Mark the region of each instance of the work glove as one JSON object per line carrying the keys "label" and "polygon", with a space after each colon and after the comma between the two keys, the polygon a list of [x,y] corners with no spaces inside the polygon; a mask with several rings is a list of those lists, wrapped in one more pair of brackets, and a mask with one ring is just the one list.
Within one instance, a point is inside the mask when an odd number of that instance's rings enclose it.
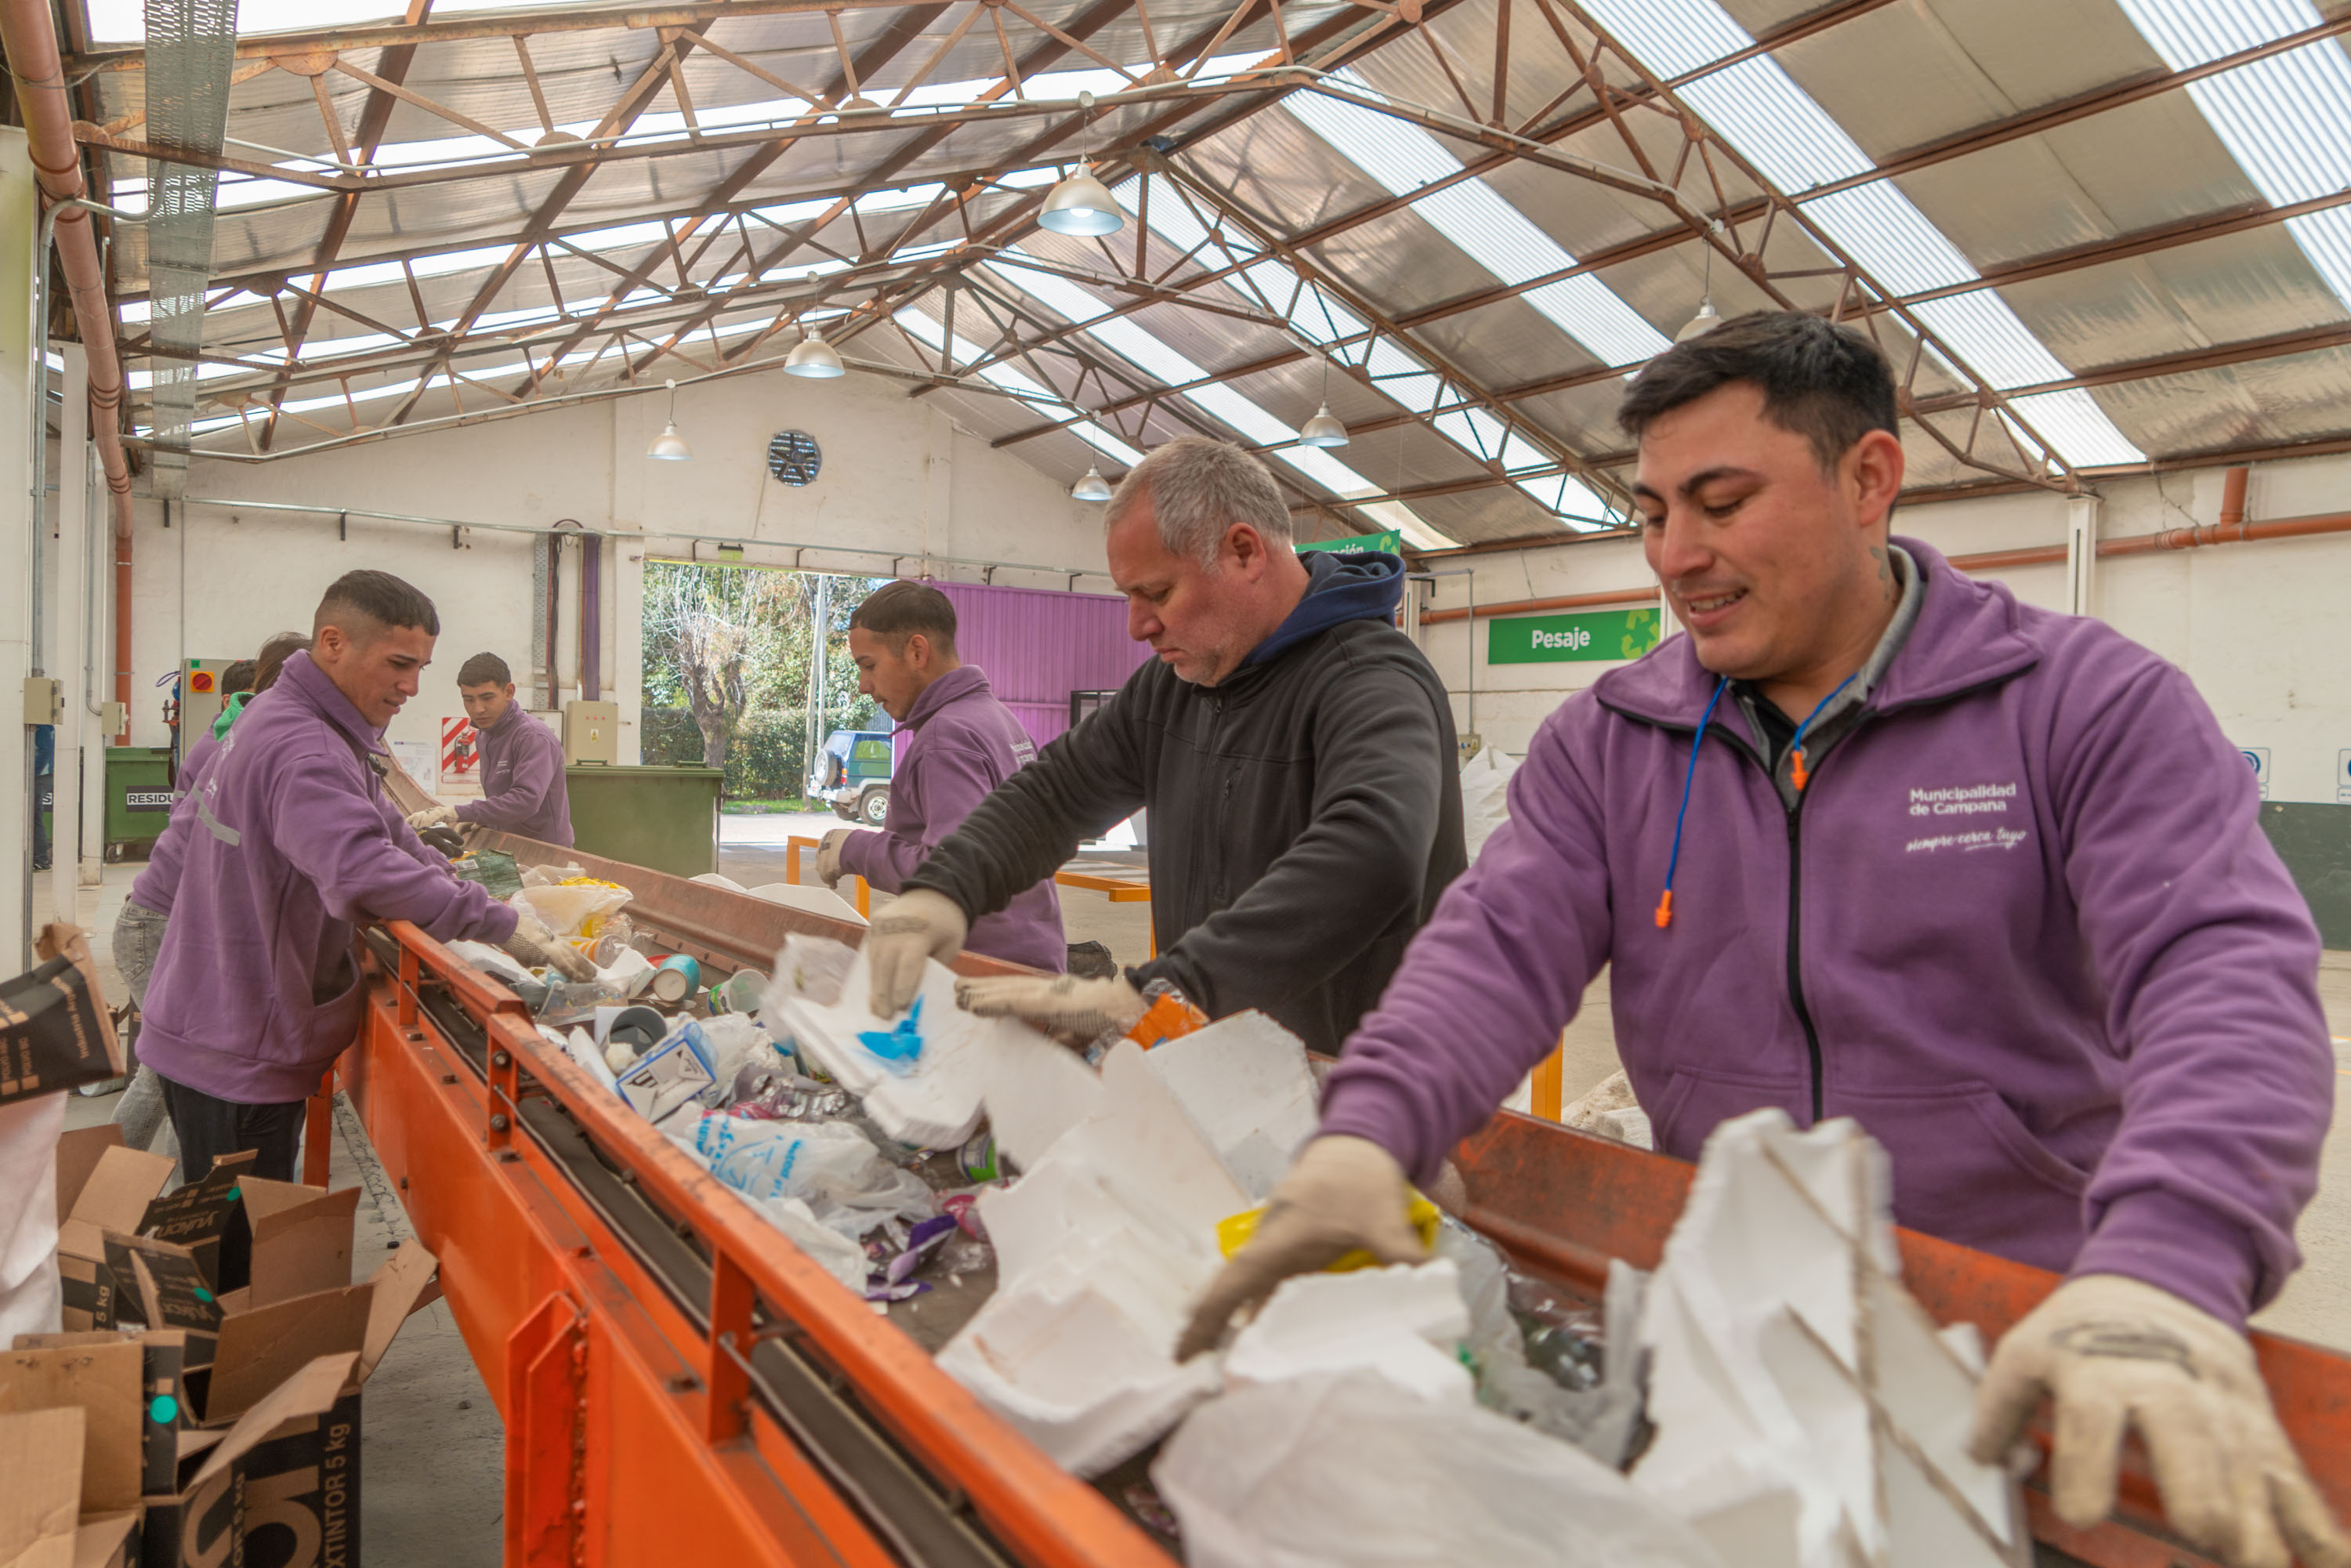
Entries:
{"label": "work glove", "polygon": [[817,879],[828,887],[835,887],[844,873],[841,862],[841,854],[846,842],[855,830],[843,828],[831,831],[824,837],[820,846],[816,866]]}
{"label": "work glove", "polygon": [[889,1019],[910,1007],[923,984],[925,959],[949,963],[962,948],[969,922],[953,900],[935,891],[918,887],[904,893],[891,902],[868,929],[863,946],[868,958],[871,986],[869,1009],[878,1018]]}
{"label": "work glove", "polygon": [[504,952],[531,968],[552,967],[569,980],[583,981],[594,978],[595,969],[590,960],[569,943],[556,937],[534,915],[520,912],[515,932],[504,946]]}
{"label": "work glove", "polygon": [[1364,1138],[1336,1134],[1311,1140],[1276,1189],[1249,1241],[1226,1264],[1196,1307],[1176,1349],[1178,1362],[1215,1347],[1237,1310],[1261,1301],[1288,1278],[1321,1270],[1357,1249],[1367,1250],[1382,1265],[1425,1262],[1427,1252],[1407,1215],[1412,1193],[1405,1171],[1384,1149]]}
{"label": "work glove", "polygon": [[2095,1273],[2068,1281],[2004,1335],[1978,1389],[1971,1449],[1980,1462],[1997,1463],[2009,1452],[2045,1393],[2054,1401],[2050,1490],[2056,1514],[2069,1525],[2086,1530],[2105,1520],[2115,1502],[2119,1456],[2127,1429],[2135,1426],[2147,1450],[2170,1526],[2199,1550],[2240,1568],[2286,1568],[2296,1556],[2306,1568],[2346,1568],[2351,1550],[2278,1423],[2249,1343],[2230,1326],[2167,1291],[2130,1278]]}
{"label": "work glove", "polygon": [[964,1009],[982,1017],[1017,1017],[1070,1043],[1085,1046],[1106,1032],[1124,1033],[1142,1019],[1149,1004],[1137,989],[1123,977],[1085,978],[1065,975],[1055,977],[1014,976],[958,979],[956,989],[957,1002]]}
{"label": "work glove", "polygon": [[420,833],[425,830],[435,827],[456,827],[460,821],[455,809],[444,806],[435,806],[410,814],[406,824]]}

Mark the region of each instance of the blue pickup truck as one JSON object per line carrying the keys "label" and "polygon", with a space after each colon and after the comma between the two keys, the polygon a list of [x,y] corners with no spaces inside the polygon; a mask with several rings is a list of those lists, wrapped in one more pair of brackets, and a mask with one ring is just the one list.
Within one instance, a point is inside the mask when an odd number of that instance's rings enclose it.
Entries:
{"label": "blue pickup truck", "polygon": [[879,731],[835,730],[828,737],[812,767],[809,781],[808,799],[825,801],[841,818],[879,829],[886,820],[894,758],[891,734]]}

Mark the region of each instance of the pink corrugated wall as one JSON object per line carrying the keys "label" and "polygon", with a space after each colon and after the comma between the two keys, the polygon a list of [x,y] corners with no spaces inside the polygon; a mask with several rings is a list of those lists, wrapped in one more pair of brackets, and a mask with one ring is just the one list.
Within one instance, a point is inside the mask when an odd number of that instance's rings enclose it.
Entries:
{"label": "pink corrugated wall", "polygon": [[1073,690],[1115,690],[1149,655],[1148,646],[1127,638],[1125,601],[1119,597],[946,582],[933,583],[955,604],[958,622],[957,643],[962,659],[986,671],[995,696],[1012,709],[1040,747],[1063,732],[1069,724],[1069,694]]}

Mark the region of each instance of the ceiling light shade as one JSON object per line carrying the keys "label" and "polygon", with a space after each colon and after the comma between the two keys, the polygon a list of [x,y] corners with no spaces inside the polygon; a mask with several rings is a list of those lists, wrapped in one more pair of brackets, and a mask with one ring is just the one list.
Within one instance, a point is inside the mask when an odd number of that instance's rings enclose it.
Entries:
{"label": "ceiling light shade", "polygon": [[1101,503],[1109,501],[1113,494],[1112,486],[1099,472],[1098,464],[1094,464],[1073,486],[1071,493],[1074,498],[1090,503]]}
{"label": "ceiling light shade", "polygon": [[787,373],[806,378],[835,378],[845,374],[845,369],[838,352],[818,334],[810,331],[789,353],[784,368]]}
{"label": "ceiling light shade", "polygon": [[686,442],[678,434],[674,422],[676,381],[670,380],[665,382],[669,400],[668,418],[663,433],[653,441],[646,454],[648,459],[669,461],[691,461],[692,454]]}
{"label": "ceiling light shade", "polygon": [[1703,300],[1698,311],[1676,335],[1675,341],[1678,343],[1687,342],[1704,334],[1721,323],[1723,319],[1716,310],[1709,297]]}
{"label": "ceiling light shade", "polygon": [[1299,438],[1302,444],[1322,448],[1333,448],[1347,445],[1350,440],[1349,432],[1343,423],[1332,415],[1325,402],[1312,417],[1300,430]]}
{"label": "ceiling light shade", "polygon": [[1108,189],[1086,169],[1057,183],[1047,198],[1038,220],[1045,228],[1060,234],[1079,236],[1102,236],[1115,233],[1123,225],[1124,214]]}

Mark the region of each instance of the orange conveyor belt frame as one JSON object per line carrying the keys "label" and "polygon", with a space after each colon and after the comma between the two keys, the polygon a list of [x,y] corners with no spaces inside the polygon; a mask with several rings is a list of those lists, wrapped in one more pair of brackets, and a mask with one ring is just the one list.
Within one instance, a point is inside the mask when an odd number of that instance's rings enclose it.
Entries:
{"label": "orange conveyor belt frame", "polygon": [[[519,999],[412,925],[402,922],[369,937],[366,1021],[339,1074],[423,1242],[437,1255],[449,1307],[507,1426],[505,1560],[509,1568],[628,1568],[658,1562],[1165,1568],[1170,1556],[1095,1489],[1069,1476],[935,1367],[927,1353],[846,1290],[538,1034]],[[1472,1223],[1529,1270],[1594,1297],[1613,1257],[1654,1269],[1693,1174],[1687,1165],[1506,1112],[1458,1152]],[[487,841],[529,863],[560,857],[632,891],[636,924],[719,970],[767,967],[788,933],[857,939],[856,928],[685,879],[494,833]],[[2299,1342],[2257,1333],[2253,1341],[2283,1422],[2338,1514],[2351,1515],[2351,1359]],[[1899,1237],[1907,1284],[1938,1321],[1973,1321],[1992,1341],[2055,1285],[2052,1274],[1904,1230]],[[2064,1526],[2035,1485],[2025,1491],[2034,1537],[2099,1568],[2207,1568],[2164,1529],[2141,1455],[2131,1454],[2117,1520],[2087,1532]],[[323,1171],[325,1117],[314,1115],[310,1169]],[[967,973],[1006,972],[1008,967],[967,956]]]}

